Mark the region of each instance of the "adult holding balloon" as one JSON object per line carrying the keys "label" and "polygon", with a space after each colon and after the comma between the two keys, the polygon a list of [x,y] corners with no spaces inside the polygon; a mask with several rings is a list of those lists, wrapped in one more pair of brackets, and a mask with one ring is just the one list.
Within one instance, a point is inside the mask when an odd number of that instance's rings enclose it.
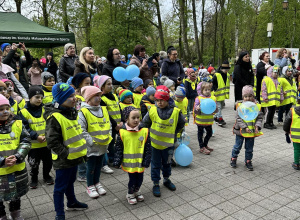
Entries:
{"label": "adult holding balloon", "polygon": [[243,102],[236,105],[237,110],[236,118],[236,122],[233,129],[233,133],[236,134],[236,141],[234,146],[232,150],[231,163],[230,163],[232,168],[237,168],[237,158],[242,147],[244,141],[245,139],[245,164],[248,170],[252,171],[253,169],[252,163],[254,142],[254,138],[259,136],[263,134],[261,131],[264,114],[261,111],[261,105],[255,102],[253,87],[248,85],[243,87],[242,92]]}
{"label": "adult holding balloon", "polygon": [[[206,155],[209,155],[213,150],[212,148],[208,147],[208,143],[212,135],[212,126],[214,122],[214,118],[213,114],[216,110],[216,97],[211,95],[211,87],[210,83],[206,82],[200,82],[197,87],[197,91],[199,96],[195,99],[194,112],[194,121],[198,128],[198,140],[200,148],[200,153],[202,153]],[[203,136],[204,130],[206,131],[206,135],[203,141]]]}

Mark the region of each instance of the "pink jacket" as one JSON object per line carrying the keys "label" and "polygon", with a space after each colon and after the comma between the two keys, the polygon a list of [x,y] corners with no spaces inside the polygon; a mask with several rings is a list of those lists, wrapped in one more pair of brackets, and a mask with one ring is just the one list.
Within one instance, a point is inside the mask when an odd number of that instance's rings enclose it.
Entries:
{"label": "pink jacket", "polygon": [[30,77],[31,85],[42,85],[41,71],[38,69],[36,69],[32,67],[28,70],[28,76]]}

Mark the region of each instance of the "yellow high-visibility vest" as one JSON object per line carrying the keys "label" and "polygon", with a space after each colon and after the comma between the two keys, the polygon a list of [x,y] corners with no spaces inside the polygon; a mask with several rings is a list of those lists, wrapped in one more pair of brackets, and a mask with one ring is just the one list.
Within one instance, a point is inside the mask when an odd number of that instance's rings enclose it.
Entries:
{"label": "yellow high-visibility vest", "polygon": [[74,96],[82,102],[85,102],[85,99],[80,95],[76,95]]}
{"label": "yellow high-visibility vest", "polygon": [[103,117],[101,118],[96,116],[91,113],[89,109],[85,108],[82,108],[81,111],[85,117],[88,127],[87,132],[92,136],[94,144],[95,143],[101,145],[107,145],[111,142],[112,138],[109,132],[110,130],[110,124],[109,115],[106,107],[102,106],[101,108],[103,113]]}
{"label": "yellow high-visibility vest", "polygon": [[[30,129],[34,131],[39,135],[37,136],[45,136],[46,122],[43,116],[44,114],[44,108],[42,108],[42,113],[40,117],[38,118],[35,117],[30,114],[26,108],[25,108],[20,111],[26,120],[28,121]],[[41,143],[36,140],[31,140],[32,145],[32,149],[45,147],[47,146],[47,142],[45,142]]]}
{"label": "yellow high-visibility vest", "polygon": [[13,114],[17,115],[18,113],[18,104],[16,100],[14,100],[14,104],[11,106],[10,110]]}
{"label": "yellow high-visibility vest", "polygon": [[120,105],[120,109],[123,111],[124,108],[131,106],[137,108],[133,103],[131,104],[127,104],[120,102],[119,105]]}
{"label": "yellow high-visibility vest", "polygon": [[[12,125],[11,132],[7,134],[1,134],[0,141],[0,147],[1,151],[0,152],[0,156],[5,157],[5,158],[9,156],[13,155],[16,153],[20,143],[20,138],[22,131],[22,121],[20,120],[16,120]],[[13,165],[13,166],[8,167],[5,165],[0,168],[0,175],[5,175],[13,173],[17,171],[22,171],[26,166],[25,162],[21,162],[23,163]]]}
{"label": "yellow high-visibility vest", "polygon": [[140,104],[143,97],[143,94],[135,93],[133,91],[133,97],[134,105],[138,108],[140,109],[141,108]]}
{"label": "yellow high-visibility vest", "polygon": [[[261,131],[259,131],[256,135],[255,130],[255,125],[256,119],[255,119],[251,121],[242,120],[247,124],[247,128],[251,130],[251,133],[246,132],[246,129],[244,128],[240,128],[240,132],[241,136],[245,137],[246,138],[250,138],[257,137],[263,135],[263,132]],[[261,110],[261,104],[257,104],[259,103],[255,104],[258,106],[259,110],[260,112]],[[238,107],[243,103],[237,103],[237,105],[236,109],[238,109]]]}
{"label": "yellow high-visibility vest", "polygon": [[[179,102],[175,100],[174,99],[176,107],[180,109],[182,113],[182,114],[187,121],[188,112],[187,114],[188,103],[188,99],[185,97],[182,102]],[[187,123],[184,125],[186,126],[189,124]]]}
{"label": "yellow high-visibility vest", "polygon": [[256,97],[257,81],[256,75],[254,75],[254,88],[253,86],[254,97]]}
{"label": "yellow high-visibility vest", "polygon": [[262,95],[262,91],[260,92],[261,106],[263,107],[267,107],[277,105],[275,106],[280,106],[280,100],[281,86],[279,83],[276,90],[275,85],[273,81],[270,77],[266,76],[265,76],[262,81],[262,86],[264,81],[266,84],[268,97],[268,101],[266,102],[263,100]]}
{"label": "yellow high-visibility vest", "polygon": [[296,113],[294,108],[291,108],[292,114],[292,121],[290,129],[291,140],[295,143],[300,143],[300,116]]}
{"label": "yellow high-visibility vest", "polygon": [[18,103],[19,110],[23,109],[25,107],[26,103],[24,99],[23,99],[19,102],[21,103]]}
{"label": "yellow high-visibility vest", "polygon": [[[56,119],[59,123],[61,127],[63,139],[63,144],[68,148],[69,152],[67,159],[70,160],[76,159],[84,156],[87,154],[87,150],[86,141],[83,136],[82,132],[82,128],[78,122],[78,116],[77,119],[73,120],[68,119],[61,114],[57,112],[56,112],[51,115],[48,118],[52,116],[56,118]],[[52,153],[52,160],[56,160],[59,156],[53,152]]]}
{"label": "yellow high-visibility vest", "polygon": [[45,103],[45,105],[51,103],[52,103],[53,99],[53,97],[52,92],[49,92],[44,90],[44,97],[42,101],[44,105]]}
{"label": "yellow high-visibility vest", "polygon": [[295,80],[293,78],[293,85],[292,85],[288,82],[286,78],[278,78],[278,80],[283,90],[283,92],[285,92],[288,94],[284,95],[284,99],[282,103],[280,103],[280,106],[286,105],[292,103],[292,104],[296,104],[297,96],[297,89]]}
{"label": "yellow high-visibility vest", "polygon": [[177,125],[180,111],[181,110],[175,107],[174,108],[171,116],[169,119],[163,120],[160,118],[157,112],[157,108],[158,107],[154,106],[150,108],[149,115],[152,122],[152,124],[150,130],[151,143],[154,148],[159,149],[166,149],[166,148],[174,146],[175,136],[175,132]]}
{"label": "yellow high-visibility vest", "polygon": [[218,88],[215,92],[214,94],[216,98],[217,101],[224,101],[225,99],[229,99],[230,83],[230,75],[231,74],[227,73],[227,77],[226,84],[224,82],[221,73],[215,73],[215,74],[217,78]]}
{"label": "yellow high-visibility vest", "polygon": [[197,77],[195,81],[193,81],[187,78],[185,80],[183,83],[188,82],[191,84],[191,88],[194,90],[196,90],[197,86],[200,82],[200,77]]}
{"label": "yellow high-visibility vest", "polygon": [[144,172],[144,167],[142,166],[144,151],[145,144],[148,137],[148,128],[143,128],[138,131],[128,131],[125,129],[120,129],[119,133],[124,146],[122,165],[122,169],[127,172],[132,173],[140,173]]}
{"label": "yellow high-visibility vest", "polygon": [[[201,112],[201,114],[200,115],[196,114],[194,116],[194,123],[196,123],[198,125],[204,126],[213,125],[214,121],[214,114],[205,114]],[[217,100],[215,96],[206,97],[198,96],[199,103],[201,103],[201,101],[205,99],[210,98],[214,100],[216,103],[216,99]]]}
{"label": "yellow high-visibility vest", "polygon": [[109,115],[118,123],[121,122],[121,116],[119,104],[117,96],[114,94],[113,94],[115,98],[115,100],[111,100],[106,97],[107,96],[102,96],[101,98],[105,103],[106,104]]}

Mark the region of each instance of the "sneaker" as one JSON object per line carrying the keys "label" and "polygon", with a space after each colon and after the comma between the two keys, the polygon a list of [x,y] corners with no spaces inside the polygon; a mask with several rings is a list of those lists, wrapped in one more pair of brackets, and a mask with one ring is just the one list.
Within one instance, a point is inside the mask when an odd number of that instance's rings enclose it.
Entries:
{"label": "sneaker", "polygon": [[211,152],[207,149],[205,148],[207,147],[202,147],[201,149],[200,147],[200,151],[199,149],[200,153],[206,154],[204,155],[209,155],[210,153]]}
{"label": "sneaker", "polygon": [[96,187],[92,185],[92,186],[87,187],[87,193],[90,197],[91,198],[98,198],[99,196],[98,191],[97,193]]}
{"label": "sneaker", "polygon": [[158,183],[156,183],[155,185],[154,183],[153,190],[153,195],[156,197],[160,197],[161,196],[160,187]]}
{"label": "sneaker", "polygon": [[110,168],[109,169],[108,165],[106,165],[102,167],[101,172],[103,172],[107,174],[111,174],[115,172]]}
{"label": "sneaker", "polygon": [[166,179],[168,180],[164,181],[163,185],[166,186],[169,190],[174,191],[176,190],[176,186],[169,180],[171,179]]}
{"label": "sneaker", "polygon": [[88,205],[84,203],[82,203],[78,201],[75,202],[75,203],[69,206],[67,206],[66,210],[69,211],[75,211],[75,210],[77,211],[84,210],[88,209]]}
{"label": "sneaker", "polygon": [[293,163],[292,166],[295,170],[300,170],[300,165],[299,164]]}
{"label": "sneaker", "polygon": [[138,202],[140,202],[144,201],[144,197],[141,193],[141,191],[136,192],[133,194],[135,194],[135,198],[136,198]]}
{"label": "sneaker", "polygon": [[283,122],[281,121],[277,123],[279,124],[277,125],[283,125]]}
{"label": "sneaker", "polygon": [[103,186],[99,183],[98,182],[95,186],[99,195],[105,195],[107,193],[106,190],[104,190]]}
{"label": "sneaker", "polygon": [[82,182],[86,182],[87,181],[86,177],[82,177],[78,176],[77,179],[77,181]]}
{"label": "sneaker", "polygon": [[55,220],[65,220],[65,216],[63,215],[59,216],[57,216],[56,215]]}
{"label": "sneaker", "polygon": [[265,123],[264,126],[264,128],[269,129],[271,129],[272,131],[273,127],[269,124]]}
{"label": "sneaker", "polygon": [[236,168],[237,166],[236,161],[237,163],[237,158],[231,158],[231,160],[230,164],[232,168]]}
{"label": "sneaker", "polygon": [[32,189],[36,189],[38,185],[38,181],[34,178],[33,177],[30,183],[30,188]]}
{"label": "sneaker", "polygon": [[277,129],[277,128],[273,123],[269,125],[273,128],[271,129]]}
{"label": "sneaker", "polygon": [[223,119],[224,118],[219,118],[218,121],[218,125],[222,126],[227,124],[226,123]]}
{"label": "sneaker", "polygon": [[21,210],[17,210],[10,212],[10,219],[15,220],[24,220],[24,219],[21,215]]}
{"label": "sneaker", "polygon": [[253,171],[252,161],[251,160],[247,160],[247,162],[245,164],[247,168],[249,171]]}
{"label": "sneaker", "polygon": [[211,152],[215,149],[213,149],[207,146],[205,148]]}
{"label": "sneaker", "polygon": [[214,121],[215,121],[217,125],[219,121],[217,117],[214,117]]}
{"label": "sneaker", "polygon": [[134,205],[137,204],[137,199],[136,199],[134,194],[127,194],[126,196],[127,200],[130,205]]}
{"label": "sneaker", "polygon": [[171,165],[172,167],[176,167],[177,165],[173,158],[171,158]]}
{"label": "sneaker", "polygon": [[53,185],[54,183],[54,179],[50,176],[46,178],[44,178],[44,183],[45,181],[47,185]]}

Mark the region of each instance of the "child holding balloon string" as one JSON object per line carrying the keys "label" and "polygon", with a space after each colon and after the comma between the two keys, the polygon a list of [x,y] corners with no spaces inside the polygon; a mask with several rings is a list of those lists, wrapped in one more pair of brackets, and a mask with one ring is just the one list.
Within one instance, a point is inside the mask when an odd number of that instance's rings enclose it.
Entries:
{"label": "child holding balloon string", "polygon": [[263,135],[261,131],[264,116],[261,110],[261,105],[255,101],[254,91],[252,86],[247,85],[243,87],[242,92],[243,102],[241,103],[237,103],[236,108],[238,109],[243,103],[247,102],[252,102],[256,104],[259,110],[258,114],[256,118],[252,120],[245,120],[246,116],[241,114],[237,110],[236,117],[236,122],[233,128],[233,133],[236,134],[236,141],[233,147],[232,151],[231,162],[230,164],[232,168],[237,168],[237,158],[239,154],[245,139],[245,164],[248,170],[253,171],[252,160],[253,156],[254,138]]}
{"label": "child holding balloon string", "polygon": [[[200,82],[197,87],[197,91],[199,96],[195,99],[194,110],[194,121],[197,125],[198,131],[198,140],[200,148],[200,153],[202,153],[206,155],[209,155],[213,150],[212,148],[208,147],[208,143],[210,139],[212,136],[212,126],[214,122],[214,118],[213,113],[217,111],[217,108],[213,109],[205,109],[205,110],[209,111],[213,111],[212,113],[208,114],[203,113],[204,109],[202,109],[201,111],[201,102],[204,102],[205,99],[212,99],[216,104],[216,97],[211,95],[211,87],[210,83],[206,82]],[[203,136],[204,130],[206,131],[206,135],[203,141]]]}

